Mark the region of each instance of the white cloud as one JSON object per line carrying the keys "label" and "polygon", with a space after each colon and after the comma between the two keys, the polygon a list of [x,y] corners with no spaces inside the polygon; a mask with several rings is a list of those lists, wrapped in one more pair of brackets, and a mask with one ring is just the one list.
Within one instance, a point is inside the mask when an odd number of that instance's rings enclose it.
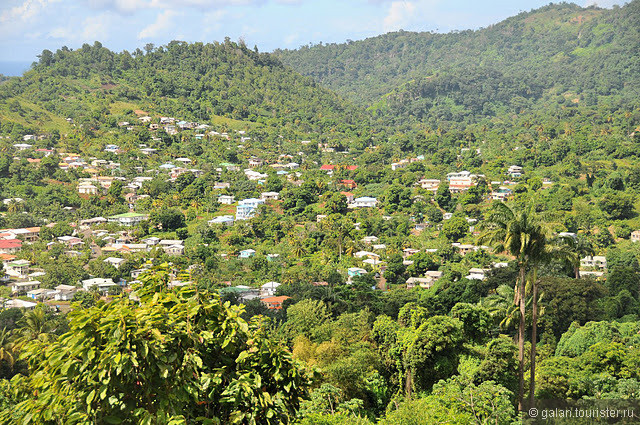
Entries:
{"label": "white cloud", "polygon": [[48,34],[49,37],[59,39],[65,39],[65,40],[73,38],[73,34],[70,29],[69,27],[54,27]]}
{"label": "white cloud", "polygon": [[621,5],[626,2],[623,0],[588,0],[584,2],[585,7],[591,6],[595,6],[603,8],[610,8],[614,6],[615,5]]}
{"label": "white cloud", "polygon": [[385,32],[397,30],[410,24],[413,20],[416,8],[414,2],[402,1],[393,1],[390,6],[387,14],[383,21],[383,27]]}
{"label": "white cloud", "polygon": [[0,13],[0,22],[5,23],[14,23],[17,21],[25,22],[31,20],[50,4],[59,0],[25,0],[22,4],[9,9],[5,10]]}
{"label": "white cloud", "polygon": [[109,36],[109,30],[111,27],[110,23],[111,21],[111,16],[105,13],[99,15],[87,17],[83,22],[82,28],[83,28],[81,35],[84,41],[106,40]]}
{"label": "white cloud", "polygon": [[151,38],[160,36],[163,32],[167,30],[171,27],[173,23],[173,19],[177,16],[176,12],[168,9],[158,14],[157,18],[155,22],[142,29],[138,34],[137,38],[140,40],[147,38]]}

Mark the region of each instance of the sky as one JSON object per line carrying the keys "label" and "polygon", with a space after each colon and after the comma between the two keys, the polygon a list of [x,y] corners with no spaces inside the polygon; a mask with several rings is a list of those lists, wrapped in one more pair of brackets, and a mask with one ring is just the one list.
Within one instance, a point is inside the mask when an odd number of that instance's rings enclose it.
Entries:
{"label": "sky", "polygon": [[[446,32],[484,27],[521,12],[537,8],[549,3],[549,0],[310,0],[0,0],[0,73],[16,76],[16,69],[22,69],[37,58],[38,54],[45,49],[54,51],[63,46],[78,48],[84,43],[99,41],[106,47],[116,51],[128,50],[132,51],[149,43],[159,46],[173,40],[210,42],[223,40],[227,36],[234,40],[243,39],[249,47],[256,45],[260,51],[271,51],[277,48],[295,48],[311,43],[327,43],[357,40],[397,30]],[[582,6],[595,5],[602,7],[625,4],[625,0],[573,0]]]}

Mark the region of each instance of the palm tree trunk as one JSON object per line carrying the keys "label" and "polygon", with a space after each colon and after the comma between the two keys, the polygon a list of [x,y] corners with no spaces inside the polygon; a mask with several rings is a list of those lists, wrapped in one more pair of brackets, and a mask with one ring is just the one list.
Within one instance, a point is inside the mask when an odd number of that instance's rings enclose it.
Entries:
{"label": "palm tree trunk", "polygon": [[536,357],[537,335],[537,326],[538,304],[538,286],[536,280],[532,281],[533,289],[532,323],[531,347],[530,370],[529,407],[534,406],[535,398],[535,369]]}
{"label": "palm tree trunk", "polygon": [[579,266],[574,266],[574,268],[575,278],[578,279],[580,278],[580,273]]}
{"label": "palm tree trunk", "polygon": [[523,404],[524,396],[524,357],[525,335],[525,267],[523,264],[520,268],[519,284],[518,291],[518,297],[520,313],[519,334],[518,344],[519,350],[519,381],[518,404],[518,410],[522,412],[524,408]]}

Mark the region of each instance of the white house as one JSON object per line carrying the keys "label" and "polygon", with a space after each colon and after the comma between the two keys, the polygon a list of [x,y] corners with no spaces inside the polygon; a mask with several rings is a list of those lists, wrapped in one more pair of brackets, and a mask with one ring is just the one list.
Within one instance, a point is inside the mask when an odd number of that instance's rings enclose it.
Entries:
{"label": "white house", "polygon": [[252,249],[248,249],[240,251],[239,258],[249,258],[255,255],[256,251]]}
{"label": "white house", "polygon": [[252,218],[255,214],[257,207],[265,203],[265,201],[261,199],[253,198],[249,198],[239,202],[238,206],[236,208],[236,220],[246,220]]}
{"label": "white house", "polygon": [[5,269],[5,273],[10,276],[15,277],[22,279],[26,278],[29,274],[30,262],[27,260],[22,259],[20,260],[15,260],[4,264]]}
{"label": "white house", "polygon": [[267,282],[261,286],[260,292],[260,296],[261,298],[265,298],[275,296],[277,288],[281,285],[280,283],[276,282]]}
{"label": "white house", "polygon": [[467,279],[474,280],[483,280],[486,278],[486,274],[490,271],[487,269],[475,268],[471,268],[469,271],[469,275],[466,276]]}
{"label": "white house", "polygon": [[438,179],[423,179],[419,181],[418,180],[418,184],[424,189],[434,192],[436,192],[440,184],[440,180]]}
{"label": "white house", "polygon": [[97,187],[92,184],[82,184],[78,186],[78,193],[80,194],[95,195],[99,192],[98,191]]}
{"label": "white house", "polygon": [[17,294],[24,294],[32,290],[40,288],[40,282],[35,280],[34,281],[30,281],[18,282],[12,283],[10,287],[12,293]]}
{"label": "white house", "polygon": [[54,293],[54,299],[57,301],[67,301],[71,300],[78,289],[77,287],[69,285],[59,285],[55,287],[56,293]]}
{"label": "white house", "polygon": [[509,176],[514,177],[514,178],[522,176],[523,172],[523,168],[520,166],[515,165],[511,165],[508,170],[507,172]]}
{"label": "white house", "polygon": [[263,192],[261,195],[261,199],[265,201],[272,200],[278,200],[279,198],[279,192]]}
{"label": "white house", "polygon": [[225,215],[217,217],[213,219],[208,221],[208,224],[211,225],[220,224],[226,226],[230,226],[234,224],[234,216],[230,215]]}
{"label": "white house", "polygon": [[81,282],[84,290],[87,291],[96,286],[100,292],[106,292],[112,287],[117,286],[117,284],[113,282],[113,280],[109,278],[91,278],[93,279],[88,279]]}
{"label": "white house", "polygon": [[362,239],[363,244],[364,243],[367,244],[371,244],[377,242],[379,239],[375,236],[367,236]]}
{"label": "white house", "polygon": [[352,205],[356,208],[376,207],[377,201],[377,199],[372,197],[360,197],[354,199],[354,203]]}
{"label": "white house", "polygon": [[607,269],[607,261],[605,256],[587,256],[580,260],[580,266],[587,268],[592,268]]}
{"label": "white house", "polygon": [[231,195],[220,195],[218,198],[218,202],[222,204],[230,205],[234,203],[235,203],[235,197]]}
{"label": "white house", "polygon": [[119,268],[126,260],[122,258],[112,257],[108,257],[108,258],[104,260],[104,262],[110,264],[116,268],[116,269],[120,269]]}

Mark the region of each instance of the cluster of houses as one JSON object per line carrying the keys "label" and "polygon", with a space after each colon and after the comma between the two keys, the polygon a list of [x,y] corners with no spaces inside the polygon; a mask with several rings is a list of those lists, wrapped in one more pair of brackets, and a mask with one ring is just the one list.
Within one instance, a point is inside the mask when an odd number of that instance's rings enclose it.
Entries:
{"label": "cluster of houses", "polygon": [[236,295],[239,301],[244,302],[259,299],[268,309],[275,310],[281,310],[283,302],[291,298],[287,296],[276,296],[277,289],[281,284],[278,282],[267,282],[258,288],[254,288],[244,285],[230,286],[220,291],[223,293],[232,293]]}

